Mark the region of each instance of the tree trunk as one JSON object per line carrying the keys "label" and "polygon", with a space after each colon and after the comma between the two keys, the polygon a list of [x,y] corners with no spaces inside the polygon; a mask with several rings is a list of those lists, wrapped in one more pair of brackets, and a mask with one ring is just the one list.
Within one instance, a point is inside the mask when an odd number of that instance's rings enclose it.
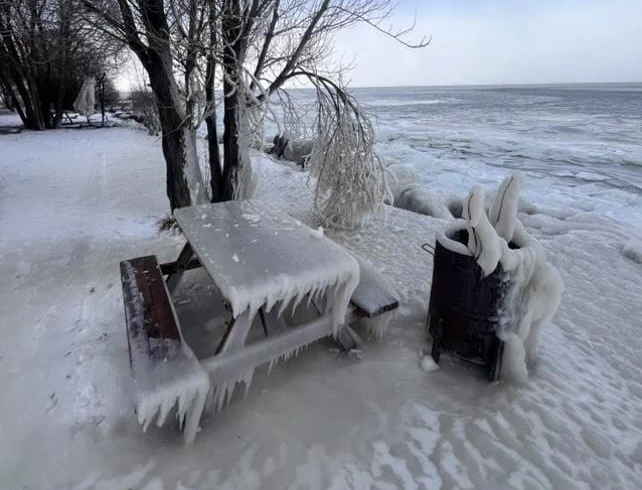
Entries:
{"label": "tree trunk", "polygon": [[249,130],[242,84],[240,69],[244,59],[246,41],[240,34],[242,26],[241,24],[240,7],[238,0],[227,0],[225,16],[222,22],[224,42],[223,60],[224,80],[224,134],[223,138],[224,150],[223,188],[222,196],[223,200],[242,199],[250,197],[253,192],[253,184],[251,164],[249,156]]}
{"label": "tree trunk", "polygon": [[106,117],[105,110],[105,86],[106,74],[104,73],[98,78],[98,89],[99,99],[101,114],[101,127],[105,127],[105,121]]}
{"label": "tree trunk", "polygon": [[242,159],[239,153],[239,143],[238,139],[240,122],[238,117],[239,107],[238,93],[235,92],[229,95],[233,89],[232,85],[226,76],[224,83],[224,91],[226,95],[224,101],[224,133],[223,137],[224,155],[223,190],[222,196],[223,200],[230,200],[235,198],[235,191],[238,187],[239,175]]}
{"label": "tree trunk", "polygon": [[208,134],[208,156],[210,171],[211,202],[219,202],[223,200],[223,181],[221,160],[218,141],[218,135],[216,123],[215,85],[216,69],[216,59],[214,53],[217,42],[216,4],[212,0],[209,11],[210,49],[207,58],[205,86],[206,108],[206,116],[205,120]]}
{"label": "tree trunk", "polygon": [[185,116],[177,86],[171,70],[171,55],[164,56],[155,52],[151,52],[152,62],[146,65],[152,89],[157,98],[162,134],[162,146],[167,168],[167,184],[166,189],[172,211],[177,208],[189,206],[208,202],[203,180],[198,163],[195,131]]}
{"label": "tree trunk", "polygon": [[[219,202],[223,200],[223,179],[218,140],[218,134],[216,124],[216,119],[215,106],[212,102],[210,111],[205,120],[207,129],[208,139],[208,152],[210,172],[211,202]],[[208,107],[210,96],[213,103],[214,90],[208,87],[206,91],[208,101]],[[212,92],[208,95],[207,92]]]}
{"label": "tree trunk", "polygon": [[226,94],[230,94],[224,98],[224,135],[223,139],[224,151],[223,190],[222,196],[223,200],[242,199],[252,196],[254,189],[254,182],[249,154],[250,140],[250,134],[244,99],[240,90],[233,91],[230,83],[226,78],[224,89]]}
{"label": "tree trunk", "polygon": [[38,131],[46,129],[45,123],[41,112],[38,91],[32,84],[28,84],[28,81],[24,86],[21,79],[14,79],[16,88],[22,102],[22,108],[24,116],[23,123],[26,129],[34,130]]}

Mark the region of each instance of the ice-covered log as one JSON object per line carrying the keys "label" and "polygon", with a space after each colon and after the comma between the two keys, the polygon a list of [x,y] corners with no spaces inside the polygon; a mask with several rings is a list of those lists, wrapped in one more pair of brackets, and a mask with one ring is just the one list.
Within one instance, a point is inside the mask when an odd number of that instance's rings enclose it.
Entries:
{"label": "ice-covered log", "polygon": [[448,219],[453,217],[447,205],[447,201],[443,196],[438,193],[433,192],[421,185],[417,184],[411,184],[402,189],[396,196],[394,202],[395,207],[409,210],[421,214],[441,219]]}

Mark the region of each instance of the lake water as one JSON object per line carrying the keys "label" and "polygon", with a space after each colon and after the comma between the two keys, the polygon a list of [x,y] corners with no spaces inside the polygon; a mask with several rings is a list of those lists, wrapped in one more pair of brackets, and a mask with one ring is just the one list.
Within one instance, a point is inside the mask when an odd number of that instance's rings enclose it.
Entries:
{"label": "lake water", "polygon": [[561,206],[596,212],[633,224],[642,225],[642,83],[624,84],[455,87],[422,87],[354,89],[353,93],[375,118],[379,155],[411,166],[417,173],[422,184],[436,190],[463,193],[476,183],[492,185],[513,169],[523,171],[525,179],[523,196],[539,205]]}

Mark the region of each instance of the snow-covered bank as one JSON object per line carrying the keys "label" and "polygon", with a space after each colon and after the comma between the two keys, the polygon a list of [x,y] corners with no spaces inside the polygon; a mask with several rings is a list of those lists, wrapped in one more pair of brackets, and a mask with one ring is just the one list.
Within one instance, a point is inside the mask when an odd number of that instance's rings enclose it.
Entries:
{"label": "snow-covered bank", "polygon": [[[402,310],[383,341],[366,343],[361,358],[334,354],[331,342],[319,343],[286,364],[257,372],[246,401],[239,392],[228,409],[204,420],[197,441],[185,451],[178,433],[167,427],[142,434],[133,410],[118,261],[153,252],[163,261],[174,257],[181,246],[180,237],[156,233],[155,221],[167,212],[159,140],[129,129],[77,130],[0,136],[0,271],[5,279],[0,286],[0,380],[3,414],[0,424],[0,487],[37,489],[192,488],[638,488],[642,466],[642,347],[641,328],[642,266],[623,255],[626,243],[640,243],[640,235],[593,212],[545,208],[547,203],[535,203],[539,211],[519,216],[527,230],[541,242],[550,261],[560,270],[567,290],[553,324],[544,326],[539,359],[526,385],[488,384],[484,374],[472,366],[445,356],[438,371],[426,374],[419,366],[420,350],[429,348],[424,331],[432,258],[419,247],[432,239],[448,222],[392,208],[364,232],[331,235],[383,271],[403,296]],[[257,193],[300,220],[311,222],[312,191],[306,187],[307,174],[262,157],[254,167],[259,177]],[[193,273],[181,290],[182,318],[204,319],[209,291],[200,273]]]}

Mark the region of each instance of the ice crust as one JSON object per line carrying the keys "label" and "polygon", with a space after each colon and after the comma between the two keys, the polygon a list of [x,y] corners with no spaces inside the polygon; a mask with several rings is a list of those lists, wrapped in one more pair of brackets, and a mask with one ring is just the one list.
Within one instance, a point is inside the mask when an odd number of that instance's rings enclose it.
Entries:
{"label": "ice crust", "polygon": [[463,206],[463,216],[467,223],[468,237],[468,248],[475,258],[482,270],[485,276],[491,274],[497,267],[502,255],[502,244],[497,233],[489,221],[484,208],[484,200],[485,194],[483,189],[476,185],[471,191]]}
{"label": "ice crust", "polygon": [[519,220],[515,220],[512,244],[520,248],[510,248],[504,239],[502,242],[502,255],[500,260],[508,286],[498,320],[497,334],[499,338],[505,341],[501,378],[524,382],[528,374],[527,364],[536,360],[541,327],[552,319],[560,303],[564,288],[560,274],[547,260],[539,243],[527,234]]}
{"label": "ice crust", "polygon": [[[496,336],[505,341],[501,377],[520,382],[525,381],[528,375],[527,362],[533,362],[536,356],[541,326],[551,320],[559,305],[564,287],[558,271],[547,262],[541,246],[527,234],[517,217],[521,179],[520,174],[511,174],[502,183],[491,208],[489,221],[484,206],[485,191],[479,186],[474,186],[463,205],[463,216],[465,221],[459,221],[439,236],[440,244],[452,251],[474,256],[485,277],[492,273],[501,265],[507,286],[496,324]],[[465,226],[468,233],[467,247],[449,237]]]}
{"label": "ice crust", "polygon": [[[393,208],[357,235],[329,230],[327,234],[374,264],[386,267],[385,275],[400,292],[402,305],[383,345],[366,345],[362,362],[333,357],[321,347],[296,363],[252,381],[251,403],[241,403],[198,435],[196,444],[182,452],[169,431],[140,431],[126,385],[131,378],[118,286],[117,261],[154,251],[172,259],[182,244],[178,235],[158,232],[155,222],[167,209],[161,151],[157,140],[137,130],[115,129],[33,132],[2,136],[6,191],[1,216],[4,287],[0,309],[6,328],[2,329],[3,403],[0,473],[6,488],[114,489],[127,488],[351,488],[475,487],[482,488],[639,488],[641,449],[642,340],[640,334],[641,265],[621,255],[624,243],[641,243],[640,220],[624,226],[603,214],[637,216],[635,200],[626,209],[603,195],[567,186],[568,178],[559,179],[545,172],[523,186],[539,210],[518,215],[531,236],[538,238],[550,262],[561,271],[567,291],[551,324],[543,326],[536,374],[530,366],[529,386],[491,385],[461,364],[426,375],[420,368],[416,352],[425,346],[424,327],[432,260],[419,246],[445,228],[443,221]],[[259,194],[313,227],[312,200],[305,173],[268,160],[254,165],[259,177]],[[465,196],[470,180],[482,180],[490,195],[490,179],[501,183],[506,169],[467,160],[450,172],[417,151],[431,187]],[[567,202],[554,201],[562,187],[571,196]],[[58,404],[47,412],[51,392],[56,391]],[[580,211],[586,203],[597,203],[598,211]],[[64,441],[64,451],[52,448],[52,441]],[[246,387],[238,384],[233,403]],[[73,267],[61,259],[74,256]],[[175,420],[171,410],[165,425]],[[108,339],[95,340],[104,331]]]}
{"label": "ice crust", "polygon": [[[294,219],[273,209],[267,203],[257,200],[249,199],[220,204],[216,207],[202,206],[177,210],[176,216],[182,229],[199,255],[206,269],[230,304],[234,318],[249,309],[251,320],[262,306],[267,312],[280,302],[279,316],[287,307],[295,308],[308,293],[313,298],[326,295],[328,299],[326,311],[332,315],[334,333],[344,323],[350,298],[359,281],[359,264],[344,248]],[[195,219],[203,214],[207,215],[207,219]],[[213,226],[205,227],[209,222]]]}
{"label": "ice crust", "polygon": [[425,372],[430,373],[428,372],[433,372],[439,369],[439,365],[435,362],[431,355],[426,355],[421,359],[420,363],[421,369]]}
{"label": "ice crust", "polygon": [[489,220],[499,236],[509,243],[513,238],[519,203],[519,193],[521,188],[522,178],[520,173],[516,172],[504,179],[499,188],[489,214]]}
{"label": "ice crust", "polygon": [[622,255],[626,258],[630,260],[639,264],[642,264],[642,241],[630,240],[623,245],[622,250]]}

